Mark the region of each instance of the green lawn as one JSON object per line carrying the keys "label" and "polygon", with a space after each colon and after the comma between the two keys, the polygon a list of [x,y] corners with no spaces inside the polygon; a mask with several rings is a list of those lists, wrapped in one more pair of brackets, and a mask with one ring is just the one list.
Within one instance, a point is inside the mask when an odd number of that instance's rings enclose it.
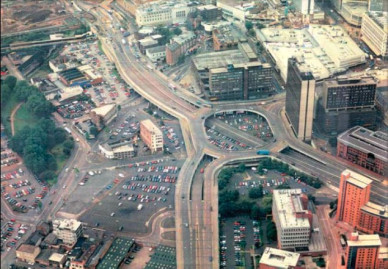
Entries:
{"label": "green lawn", "polygon": [[4,125],[6,132],[9,135],[11,135],[11,125],[9,120],[10,118],[11,113],[13,109],[18,103],[18,102],[15,96],[11,96],[7,102],[1,108],[1,120]]}
{"label": "green lawn", "polygon": [[14,124],[15,129],[15,133],[21,130],[26,126],[32,126],[40,119],[33,114],[28,111],[25,104],[23,104],[17,111],[15,115]]}

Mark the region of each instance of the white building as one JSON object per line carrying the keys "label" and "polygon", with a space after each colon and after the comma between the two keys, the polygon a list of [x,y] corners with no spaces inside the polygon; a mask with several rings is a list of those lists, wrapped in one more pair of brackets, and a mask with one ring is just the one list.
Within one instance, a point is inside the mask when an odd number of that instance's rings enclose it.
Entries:
{"label": "white building", "polygon": [[282,189],[282,190],[273,190],[273,204],[272,208],[274,221],[276,225],[277,230],[278,244],[279,248],[284,249],[304,248],[309,246],[310,237],[311,223],[309,220],[310,211],[306,210],[307,198],[302,192],[301,189]]}
{"label": "white building", "polygon": [[312,15],[314,12],[314,0],[295,0],[293,1],[297,10],[301,12],[301,14],[306,15]]}
{"label": "white building", "polygon": [[156,62],[160,60],[164,60],[166,56],[166,50],[165,46],[157,46],[159,47],[155,47],[147,49],[146,50],[146,55],[152,62]]}
{"label": "white building", "polygon": [[368,46],[377,56],[381,56],[385,58],[388,57],[388,12],[370,12],[364,14],[362,22],[361,29],[362,39]]}
{"label": "white building", "polygon": [[106,143],[98,145],[101,152],[106,158],[111,159],[124,159],[133,157],[135,154],[134,148],[131,142],[121,142],[123,143],[110,144]]}
{"label": "white building", "polygon": [[298,264],[299,259],[301,254],[292,252],[281,250],[274,248],[266,247],[264,251],[260,260],[260,264],[259,268],[270,268],[287,269],[296,267]]}
{"label": "white building", "polygon": [[62,240],[64,244],[71,246],[75,244],[80,236],[82,235],[82,223],[74,219],[55,219],[53,222],[53,233],[57,238]]}
{"label": "white building", "polygon": [[231,19],[238,20],[242,22],[245,22],[245,18],[248,13],[249,15],[249,10],[253,8],[255,6],[254,2],[250,3],[238,2],[239,1],[229,0],[219,0],[221,1],[217,1],[217,7],[219,7],[222,11],[223,17],[227,19]]}
{"label": "white building", "polygon": [[136,21],[139,26],[150,26],[165,25],[175,23],[184,23],[188,15],[191,10],[191,8],[187,6],[187,3],[183,1],[169,2],[165,2],[161,1],[159,2],[154,2],[145,4],[139,7],[136,11]]}

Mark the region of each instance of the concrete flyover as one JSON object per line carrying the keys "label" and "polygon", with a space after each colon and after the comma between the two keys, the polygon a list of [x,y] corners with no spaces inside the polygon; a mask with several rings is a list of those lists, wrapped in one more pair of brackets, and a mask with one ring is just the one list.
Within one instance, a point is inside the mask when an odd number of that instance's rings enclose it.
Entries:
{"label": "concrete flyover", "polygon": [[[340,172],[347,166],[336,159],[316,150],[296,139],[283,122],[281,111],[284,106],[284,94],[277,95],[264,101],[248,101],[236,103],[229,103],[215,104],[213,108],[198,108],[189,104],[174,92],[168,88],[168,82],[164,80],[154,72],[150,72],[142,63],[137,61],[127,45],[121,45],[121,34],[114,31],[105,24],[98,21],[99,26],[112,36],[112,43],[101,37],[104,50],[109,57],[114,60],[117,68],[124,80],[131,85],[139,94],[165,111],[179,119],[188,156],[181,169],[176,187],[175,201],[176,219],[176,241],[177,263],[178,268],[219,268],[218,253],[218,188],[216,180],[216,173],[224,165],[232,161],[243,161],[258,158],[255,150],[234,152],[225,152],[211,145],[207,139],[204,127],[204,120],[206,116],[222,111],[233,110],[245,110],[260,114],[267,120],[277,141],[265,146],[274,154],[282,159],[286,159],[284,155],[272,150],[285,144],[304,152],[318,159],[325,159],[327,164],[321,167],[320,177],[324,180],[330,179],[338,184]],[[205,169],[203,188],[204,200],[198,199],[190,201],[188,197],[193,177],[198,165],[205,154],[218,158]],[[295,160],[296,165],[310,172],[316,172],[316,165],[304,160]],[[382,186],[378,185],[372,192],[381,192]]]}

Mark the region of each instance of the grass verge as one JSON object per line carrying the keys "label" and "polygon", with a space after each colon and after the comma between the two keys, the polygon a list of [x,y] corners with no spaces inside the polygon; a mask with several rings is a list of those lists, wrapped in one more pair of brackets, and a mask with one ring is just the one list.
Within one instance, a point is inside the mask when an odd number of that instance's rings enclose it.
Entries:
{"label": "grass verge", "polygon": [[15,114],[14,123],[15,133],[16,133],[21,130],[25,127],[27,126],[31,126],[35,125],[38,121],[39,119],[32,113],[28,111],[25,104],[22,104]]}

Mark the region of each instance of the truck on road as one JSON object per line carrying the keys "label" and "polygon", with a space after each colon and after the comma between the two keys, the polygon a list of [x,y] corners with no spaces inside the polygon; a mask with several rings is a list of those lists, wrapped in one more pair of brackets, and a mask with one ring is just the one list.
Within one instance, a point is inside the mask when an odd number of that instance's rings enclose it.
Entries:
{"label": "truck on road", "polygon": [[258,150],[257,153],[259,155],[269,155],[270,153],[270,151],[268,150]]}

